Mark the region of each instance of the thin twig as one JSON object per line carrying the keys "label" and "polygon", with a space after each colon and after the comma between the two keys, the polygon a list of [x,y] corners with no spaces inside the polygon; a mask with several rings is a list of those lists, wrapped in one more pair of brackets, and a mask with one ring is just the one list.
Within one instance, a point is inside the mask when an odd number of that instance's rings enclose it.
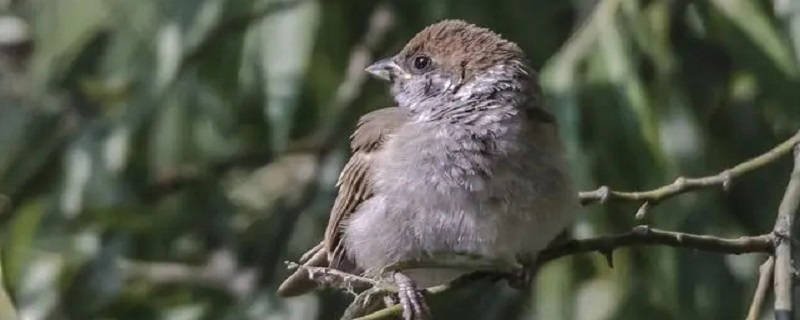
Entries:
{"label": "thin twig", "polygon": [[778,320],[793,319],[792,291],[793,273],[792,256],[792,230],[794,215],[797,214],[800,203],[800,144],[794,145],[794,165],[792,173],[782,201],[780,205],[774,229],[774,232],[778,239],[778,243],[775,249],[775,269],[774,273],[775,309],[775,318]]}
{"label": "thin twig", "polygon": [[542,264],[564,256],[596,251],[609,256],[615,249],[628,246],[659,245],[688,248],[705,251],[732,254],[755,253],[770,253],[775,242],[773,234],[754,236],[746,236],[735,238],[723,238],[705,235],[700,235],[654,229],[644,226],[638,226],[626,233],[579,240],[571,240],[559,245],[543,250],[539,255],[538,262]]}
{"label": "thin twig", "polygon": [[768,290],[773,279],[774,263],[774,257],[770,256],[759,268],[759,279],[748,313],[746,320],[758,320],[759,318],[760,312]]}
{"label": "thin twig", "polygon": [[595,190],[580,193],[581,204],[585,205],[615,201],[643,202],[637,214],[637,218],[642,218],[648,210],[662,201],[693,190],[720,186],[727,190],[732,180],[776,161],[791,152],[795,144],[800,143],[800,131],[795,135],[767,152],[714,175],[695,178],[679,177],[673,183],[651,190],[638,192],[616,191],[606,186],[602,186]]}
{"label": "thin twig", "polygon": [[[608,257],[617,248],[632,246],[657,245],[695,249],[705,251],[732,254],[755,253],[771,253],[776,242],[774,234],[767,234],[755,236],[744,236],[736,238],[725,238],[654,229],[644,225],[635,227],[629,232],[586,239],[570,240],[544,250],[539,255],[537,260],[540,265],[565,256],[591,252],[600,252]],[[399,264],[401,269],[426,268],[467,268],[475,270],[485,271],[494,266],[492,270],[505,273],[509,272],[510,264],[505,261],[486,261],[475,259],[459,259],[443,257],[431,260],[409,261]]]}
{"label": "thin twig", "polygon": [[349,291],[353,291],[353,289],[362,286],[368,286],[380,288],[382,290],[392,292],[397,292],[396,288],[391,284],[373,279],[345,272],[336,269],[321,267],[307,266],[291,262],[287,262],[288,269],[292,270],[297,269],[303,269],[307,271],[311,279],[323,285]]}
{"label": "thin twig", "polygon": [[379,310],[364,316],[354,319],[355,320],[374,320],[385,319],[402,314],[402,307],[399,305],[394,305]]}

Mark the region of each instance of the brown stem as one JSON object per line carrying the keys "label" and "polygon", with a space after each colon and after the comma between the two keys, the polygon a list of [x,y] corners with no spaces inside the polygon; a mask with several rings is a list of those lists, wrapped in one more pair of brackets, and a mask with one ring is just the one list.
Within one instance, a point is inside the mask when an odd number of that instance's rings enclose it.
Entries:
{"label": "brown stem", "polygon": [[792,247],[792,228],[794,216],[798,211],[800,204],[800,144],[796,145],[794,151],[794,167],[782,201],[779,208],[774,230],[776,236],[778,241],[775,251],[774,289],[775,293],[775,317],[780,320],[785,319],[792,319],[793,314],[792,295],[793,268],[791,255]]}
{"label": "brown stem", "polygon": [[748,312],[746,320],[758,320],[760,315],[760,311],[773,278],[774,264],[774,257],[770,256],[759,268],[759,279],[753,299]]}
{"label": "brown stem", "polygon": [[705,251],[733,254],[737,254],[763,252],[768,253],[772,251],[775,240],[771,234],[733,238],[722,238],[704,235],[699,235],[655,229],[644,226],[638,226],[626,233],[580,240],[570,240],[563,244],[546,249],[540,253],[538,261],[542,264],[564,256],[596,251],[608,255],[616,249],[621,247],[643,245],[662,245],[676,247],[690,248]]}
{"label": "brown stem", "polygon": [[366,286],[377,287],[383,290],[391,292],[396,292],[397,290],[392,284],[369,278],[353,274],[330,268],[309,266],[299,264],[287,261],[288,269],[302,269],[306,271],[311,279],[322,285],[352,291],[356,288]]}

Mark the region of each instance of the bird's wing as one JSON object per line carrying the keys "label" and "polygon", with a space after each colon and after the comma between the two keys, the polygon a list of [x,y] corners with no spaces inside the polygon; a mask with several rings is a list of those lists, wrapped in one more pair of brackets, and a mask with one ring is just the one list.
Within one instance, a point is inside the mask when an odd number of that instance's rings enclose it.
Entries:
{"label": "bird's wing", "polygon": [[363,116],[359,121],[357,128],[351,136],[351,144],[352,156],[344,167],[337,182],[338,194],[331,211],[329,221],[324,237],[325,248],[332,266],[336,267],[346,256],[341,240],[342,224],[356,209],[360,204],[372,195],[372,188],[369,173],[376,152],[380,150],[384,143],[397,128],[407,122],[407,115],[403,109],[395,107],[391,107],[373,111]]}
{"label": "bird's wing", "polygon": [[[361,117],[354,132],[351,136],[351,146],[352,156],[343,168],[337,183],[338,193],[331,211],[323,242],[313,248],[303,255],[300,262],[305,266],[321,267],[326,266],[337,268],[341,266],[342,261],[346,259],[346,254],[341,242],[342,223],[354,212],[360,203],[369,198],[372,194],[369,176],[369,170],[372,166],[374,155],[393,132],[407,121],[407,115],[404,110],[396,107],[389,107],[370,112]],[[287,278],[279,287],[278,294],[286,297],[300,295],[317,287],[316,283],[310,279],[306,270],[300,268]]]}

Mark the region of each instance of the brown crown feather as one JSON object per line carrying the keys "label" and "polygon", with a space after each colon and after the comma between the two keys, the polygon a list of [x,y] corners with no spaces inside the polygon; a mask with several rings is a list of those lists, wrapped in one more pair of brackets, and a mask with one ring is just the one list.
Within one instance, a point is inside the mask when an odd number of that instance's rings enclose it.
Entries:
{"label": "brown crown feather", "polygon": [[403,61],[408,62],[418,55],[423,54],[430,56],[439,67],[452,70],[462,68],[467,79],[477,72],[485,70],[502,62],[513,61],[525,61],[524,53],[517,44],[502,38],[500,35],[488,29],[471,24],[461,20],[443,20],[427,27],[415,35],[406,45],[398,56]]}

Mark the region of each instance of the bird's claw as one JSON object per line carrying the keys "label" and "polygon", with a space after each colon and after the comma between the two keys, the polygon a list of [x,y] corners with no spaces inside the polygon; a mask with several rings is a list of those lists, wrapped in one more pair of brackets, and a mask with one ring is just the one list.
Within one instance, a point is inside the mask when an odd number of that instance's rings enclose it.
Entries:
{"label": "bird's claw", "polygon": [[398,289],[397,295],[403,310],[402,314],[404,320],[428,320],[432,318],[428,307],[423,296],[422,292],[417,289],[415,284],[411,278],[401,273],[394,273],[394,279]]}

